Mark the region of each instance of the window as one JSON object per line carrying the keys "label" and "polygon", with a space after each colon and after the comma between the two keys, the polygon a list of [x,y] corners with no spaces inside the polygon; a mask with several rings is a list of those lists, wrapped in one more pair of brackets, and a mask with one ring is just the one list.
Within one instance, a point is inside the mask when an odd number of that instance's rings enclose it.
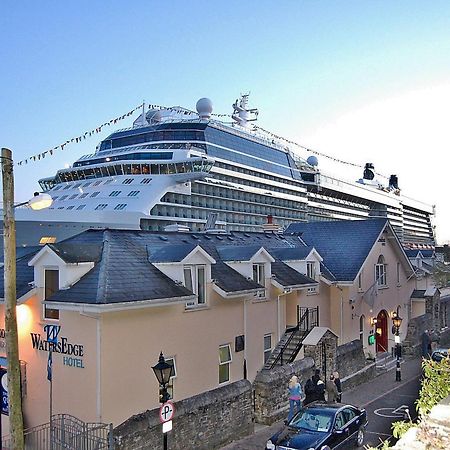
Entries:
{"label": "window", "polygon": [[230,364],[232,360],[231,355],[231,348],[230,344],[219,346],[219,384],[227,382],[230,380]]}
{"label": "window", "polygon": [[130,197],[134,197],[138,195],[140,191],[132,191],[127,195]]}
{"label": "window", "polygon": [[170,378],[167,387],[168,394],[170,395],[170,399],[174,399],[174,390],[173,386],[174,378],[176,378],[177,374],[176,368],[175,359],[174,357],[166,357],[165,359],[166,363],[172,365],[173,367],[173,374]]}
{"label": "window", "polygon": [[387,286],[386,271],[386,266],[385,261],[383,255],[380,255],[378,259],[377,263],[375,266],[375,280],[376,282],[379,287],[383,287]]}
{"label": "window", "polygon": [[[316,266],[315,262],[308,262],[307,260],[307,276],[312,279],[315,280],[316,280]],[[317,288],[315,287],[311,287],[306,291],[309,293],[317,293]]]}
{"label": "window", "polygon": [[365,316],[363,315],[360,316],[359,325],[359,338],[364,345],[364,332]]}
{"label": "window", "polygon": [[363,291],[362,286],[362,271],[358,276],[358,291]]}
{"label": "window", "polygon": [[[44,300],[48,299],[53,295],[59,290],[59,270],[45,270],[44,277]],[[48,319],[59,320],[59,310],[51,308],[44,304],[44,319]]]}
{"label": "window", "polygon": [[148,184],[153,180],[150,178],[146,178],[142,180],[141,183],[142,184]]}
{"label": "window", "polygon": [[127,204],[119,204],[117,205],[116,205],[114,209],[117,210],[122,210],[126,208]]}
{"label": "window", "polygon": [[97,192],[93,192],[90,197],[95,197],[99,195],[100,193],[100,191],[95,191]]}
{"label": "window", "polygon": [[253,264],[253,281],[263,286],[265,286],[265,281],[264,264]]}
{"label": "window", "polygon": [[78,205],[77,210],[81,210],[85,208],[86,205],[84,204],[79,206]]}
{"label": "window", "polygon": [[132,183],[133,179],[126,179],[121,183],[124,184],[130,184]]}
{"label": "window", "polygon": [[107,204],[98,204],[95,208],[95,210],[102,210],[106,208],[107,206]]}
{"label": "window", "polygon": [[397,285],[398,285],[402,284],[400,282],[400,264],[401,263],[397,262]]}
{"label": "window", "polygon": [[188,302],[185,306],[190,307],[197,305],[204,305],[206,302],[206,281],[205,266],[186,266],[183,268],[184,280],[184,286],[195,294],[197,295],[197,300],[193,302]]}
{"label": "window", "polygon": [[264,335],[264,363],[266,363],[270,356],[272,348],[272,338],[271,334],[266,334],[268,335]]}
{"label": "window", "polygon": [[117,197],[119,195],[121,191],[113,191],[108,195],[111,197]]}

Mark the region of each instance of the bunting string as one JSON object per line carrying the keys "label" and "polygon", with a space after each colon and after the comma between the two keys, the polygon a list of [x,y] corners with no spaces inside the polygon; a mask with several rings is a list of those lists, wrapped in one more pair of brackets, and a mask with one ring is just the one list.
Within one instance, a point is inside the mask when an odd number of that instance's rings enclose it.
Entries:
{"label": "bunting string", "polygon": [[[72,143],[78,143],[95,134],[100,133],[105,126],[109,126],[118,122],[130,116],[138,110],[144,107],[144,102],[127,113],[112,119],[98,126],[97,127],[78,136],[70,139],[52,148],[39,153],[16,163],[20,166],[29,162],[43,159],[48,155],[52,156],[56,150],[64,150],[66,146]],[[341,164],[364,169],[363,165],[354,163],[337,158],[331,156],[298,143],[269,131],[259,126],[253,125],[253,131],[258,130],[271,138],[273,143],[275,139],[302,149],[313,154],[320,156]],[[148,104],[148,110],[160,110],[171,111],[181,115],[198,117],[198,113],[188,109],[180,107],[171,107],[155,104]],[[211,113],[213,117],[234,119],[231,114],[227,114]],[[387,179],[386,175],[376,172],[377,175]]]}
{"label": "bunting string", "polygon": [[16,163],[19,166],[33,162],[43,159],[47,156],[52,156],[56,150],[64,150],[66,146],[72,143],[79,143],[92,135],[100,133],[104,127],[112,125],[117,123],[121,121],[130,116],[138,110],[142,108],[145,105],[141,104],[130,111],[118,117],[112,119],[102,124],[91,130],[87,131],[80,135],[73,138],[67,140],[62,143],[44,151],[26,158]]}

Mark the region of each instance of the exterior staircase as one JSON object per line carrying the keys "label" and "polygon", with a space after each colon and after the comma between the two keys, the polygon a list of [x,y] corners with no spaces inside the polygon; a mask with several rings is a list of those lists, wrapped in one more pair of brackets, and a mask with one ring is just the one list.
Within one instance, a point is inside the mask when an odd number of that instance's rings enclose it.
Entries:
{"label": "exterior staircase", "polygon": [[[378,352],[375,359],[376,367],[377,372],[386,372],[395,368],[396,366],[396,358],[392,353],[388,352]],[[402,358],[400,358],[400,359],[400,364],[404,363]]]}
{"label": "exterior staircase", "polygon": [[298,307],[297,312],[297,326],[288,327],[263,367],[264,370],[269,370],[276,366],[279,366],[293,362],[302,347],[304,339],[315,326],[318,326],[318,307],[314,308]]}

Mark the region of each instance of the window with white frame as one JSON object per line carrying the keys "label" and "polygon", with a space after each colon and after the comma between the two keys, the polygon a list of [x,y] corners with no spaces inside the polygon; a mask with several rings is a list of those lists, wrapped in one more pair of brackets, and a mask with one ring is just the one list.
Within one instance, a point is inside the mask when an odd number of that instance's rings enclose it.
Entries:
{"label": "window with white frame", "polygon": [[195,265],[193,266],[184,266],[183,270],[184,280],[184,286],[192,292],[197,295],[197,300],[193,302],[189,302],[185,305],[188,307],[192,307],[198,305],[202,305],[206,304],[206,270],[205,266],[201,265]]}
{"label": "window with white frame", "polygon": [[364,290],[362,288],[362,271],[358,276],[358,291],[362,292],[360,291]]}
{"label": "window with white frame", "polygon": [[[253,264],[252,269],[252,279],[257,283],[265,287],[265,268],[263,263],[259,263],[257,264]],[[258,297],[263,298],[265,297],[265,290],[263,291],[259,291],[257,295]]]}
{"label": "window with white frame", "polygon": [[272,349],[272,336],[271,334],[268,334],[264,335],[264,363],[266,363],[270,356]]}
{"label": "window with white frame", "polygon": [[230,343],[219,347],[219,384],[225,383],[230,380],[230,367],[232,359],[231,352],[231,348]]}
{"label": "window with white frame", "polygon": [[[312,279],[316,280],[316,266],[315,262],[307,261],[306,266],[307,264],[307,276]],[[317,288],[315,287],[311,287],[309,288],[308,289],[308,293],[315,293],[317,292]]]}
{"label": "window with white frame", "polygon": [[[44,300],[48,299],[56,293],[59,289],[59,270],[54,270],[46,269],[44,272]],[[52,308],[47,305],[44,305],[44,319],[59,320],[59,310]]]}
{"label": "window with white frame", "polygon": [[375,280],[377,284],[377,286],[382,287],[386,287],[387,285],[386,266],[387,268],[383,255],[380,255],[378,259],[377,263],[375,266]]}
{"label": "window with white frame", "polygon": [[173,366],[173,370],[172,375],[169,380],[167,387],[168,394],[170,395],[170,399],[174,399],[174,386],[173,388],[174,379],[176,378],[177,374],[176,366],[174,357],[166,357],[165,359],[166,363],[171,365]]}

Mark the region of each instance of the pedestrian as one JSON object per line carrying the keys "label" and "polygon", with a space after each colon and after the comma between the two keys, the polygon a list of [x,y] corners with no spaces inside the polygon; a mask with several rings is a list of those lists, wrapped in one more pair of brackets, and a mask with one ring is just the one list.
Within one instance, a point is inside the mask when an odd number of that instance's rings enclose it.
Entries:
{"label": "pedestrian", "polygon": [[313,390],[312,401],[316,401],[317,400],[321,401],[325,401],[325,385],[321,378],[321,373],[320,369],[316,369],[314,374],[311,379],[313,384]]}
{"label": "pedestrian", "polygon": [[305,392],[305,397],[303,402],[304,406],[314,401],[314,383],[311,378],[310,378],[306,381],[304,390]]}
{"label": "pedestrian", "polygon": [[422,342],[422,357],[427,358],[429,355],[430,339],[429,332],[426,328],[422,334],[421,340]]}
{"label": "pedestrian", "polygon": [[327,398],[327,403],[333,403],[337,402],[338,396],[338,392],[337,387],[334,381],[334,376],[335,375],[331,374],[329,380],[327,380],[325,390],[326,388]]}
{"label": "pedestrian", "polygon": [[338,393],[337,402],[341,403],[342,399],[342,387],[340,377],[338,372],[336,370],[334,373],[333,371],[334,380],[337,390]]}
{"label": "pedestrian", "polygon": [[289,397],[289,408],[288,421],[290,421],[295,414],[300,411],[301,407],[301,403],[304,396],[301,386],[296,375],[293,375],[290,380],[288,385]]}

